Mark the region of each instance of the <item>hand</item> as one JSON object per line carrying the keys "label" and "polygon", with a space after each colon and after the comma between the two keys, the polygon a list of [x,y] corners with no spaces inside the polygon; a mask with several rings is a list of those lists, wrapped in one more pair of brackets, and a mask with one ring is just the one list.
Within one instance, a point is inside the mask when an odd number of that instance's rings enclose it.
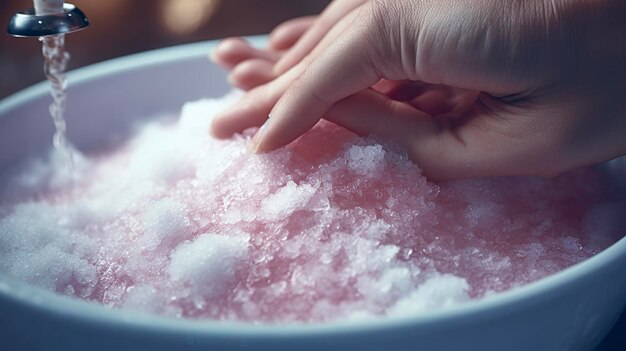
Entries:
{"label": "hand", "polygon": [[270,81],[286,71],[302,60],[320,41],[329,30],[345,16],[368,0],[335,0],[326,8],[320,16],[309,16],[292,19],[281,24],[270,33],[269,47],[266,51],[254,48],[241,38],[229,38],[222,41],[211,55],[213,60],[230,71],[229,82],[234,86],[244,90],[248,90]]}
{"label": "hand", "polygon": [[[601,162],[626,153],[626,23],[622,20],[626,14],[626,5],[619,0],[605,1],[568,0],[524,2],[458,1],[422,1],[399,0],[364,2],[342,17],[299,63],[267,82],[249,91],[240,103],[214,119],[213,132],[219,138],[264,122],[270,111],[272,118],[253,141],[258,152],[265,152],[289,143],[324,117],[363,135],[372,133],[393,139],[405,146],[411,158],[421,166],[427,176],[436,179],[505,175],[554,175],[571,168]],[[448,91],[448,107],[423,112],[414,101],[421,99],[439,108],[447,102],[423,97],[427,92]],[[389,83],[397,90],[402,87],[421,87],[400,102],[386,91],[371,89]]]}

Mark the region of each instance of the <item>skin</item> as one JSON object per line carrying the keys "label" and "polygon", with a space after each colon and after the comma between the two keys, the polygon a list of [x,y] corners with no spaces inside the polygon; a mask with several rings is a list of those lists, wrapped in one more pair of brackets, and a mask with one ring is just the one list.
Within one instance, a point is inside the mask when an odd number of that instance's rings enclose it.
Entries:
{"label": "skin", "polygon": [[475,177],[513,175],[553,176],[570,169],[602,162],[626,154],[626,20],[626,3],[620,0],[538,0],[534,1],[454,0],[381,0],[377,1],[335,0],[320,16],[296,19],[283,23],[272,32],[268,50],[254,49],[241,39],[231,38],[221,43],[213,55],[215,61],[231,70],[229,81],[247,92],[240,102],[215,118],[211,131],[216,137],[225,138],[250,127],[264,124],[252,140],[251,149],[255,152],[268,152],[292,142],[324,117],[361,135],[374,134],[391,139],[405,147],[409,155],[431,179],[442,180]]}

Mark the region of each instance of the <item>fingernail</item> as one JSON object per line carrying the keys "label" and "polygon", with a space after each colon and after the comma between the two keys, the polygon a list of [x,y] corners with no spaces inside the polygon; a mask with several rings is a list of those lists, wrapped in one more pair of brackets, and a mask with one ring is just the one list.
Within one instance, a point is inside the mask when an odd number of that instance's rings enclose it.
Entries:
{"label": "fingernail", "polygon": [[269,115],[268,118],[258,130],[255,134],[251,140],[248,150],[252,153],[258,153],[261,142],[263,135],[266,130],[268,125],[269,125]]}

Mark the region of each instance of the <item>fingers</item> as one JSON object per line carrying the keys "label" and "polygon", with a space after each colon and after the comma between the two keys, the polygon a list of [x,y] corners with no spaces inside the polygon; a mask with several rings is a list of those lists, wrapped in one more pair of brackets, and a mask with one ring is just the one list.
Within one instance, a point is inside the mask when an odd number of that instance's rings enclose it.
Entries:
{"label": "fingers", "polygon": [[[380,78],[375,71],[361,55],[351,56],[346,53],[338,52],[338,55],[324,55],[307,69],[286,91],[272,110],[272,117],[262,132],[255,135],[252,151],[256,152],[264,152],[273,150],[289,143],[311,128],[325,115],[329,108],[337,102],[372,85]],[[315,64],[319,62],[326,62],[322,65]]]}
{"label": "fingers", "polygon": [[313,24],[318,17],[319,16],[307,16],[296,18],[283,22],[270,32],[269,45],[270,48],[276,51],[282,51],[291,48],[298,40]]}
{"label": "fingers", "polygon": [[256,87],[244,96],[240,102],[216,115],[213,121],[211,133],[216,137],[221,138],[230,137],[233,133],[240,132],[249,127],[261,124],[268,116],[271,110],[291,84],[303,73],[308,66],[310,62],[315,60],[317,56],[333,43],[335,38],[339,37],[356,17],[356,10],[345,17],[328,33],[310,55],[297,65],[270,82],[261,86]]}
{"label": "fingers", "polygon": [[[427,40],[416,51],[420,64],[408,62],[404,52],[389,52],[404,46],[390,41],[390,33],[377,30],[402,27],[403,21],[390,24],[387,17],[374,16],[379,22],[352,22],[353,18],[371,20],[359,5],[365,1],[335,1],[329,9],[273,67],[273,73],[286,72],[270,82],[252,90],[234,107],[213,119],[212,132],[216,137],[228,137],[234,133],[266,122],[253,139],[250,148],[256,152],[266,152],[290,143],[325,117],[361,135],[376,134],[399,141],[406,148],[411,159],[418,163],[428,177],[439,180],[485,176],[541,174],[538,170],[550,168],[550,162],[559,159],[554,153],[547,155],[546,150],[554,149],[554,137],[542,127],[549,118],[529,118],[527,112],[514,111],[517,107],[492,100],[490,105],[484,103],[487,99],[477,99],[476,90],[504,92],[502,79],[480,79],[482,66],[468,60],[455,60],[446,50],[432,51]],[[246,89],[271,79],[267,70],[273,58],[261,57],[236,42],[230,42],[233,47],[218,54],[223,65],[234,65],[242,60],[250,61],[234,70],[231,79],[239,86]],[[458,89],[420,82],[406,90],[393,90],[407,87],[397,82],[380,80],[384,79],[420,79],[426,82],[464,87],[472,90]],[[351,5],[355,5],[349,14],[338,19],[333,17]],[[387,13],[382,3],[377,3],[378,15]],[[294,41],[292,37],[278,40],[278,46]],[[374,85],[388,96],[368,88]],[[438,116],[419,111],[416,107]]]}
{"label": "fingers", "polygon": [[212,123],[211,134],[218,138],[227,138],[250,127],[261,125],[268,117],[272,108],[287,89],[291,83],[303,70],[302,66],[297,66],[288,72],[266,84],[256,87],[248,92],[233,106],[226,109],[215,116]]}
{"label": "fingers", "polygon": [[231,71],[228,78],[231,85],[244,90],[248,90],[273,80],[275,76],[272,72],[273,65],[279,54],[270,50],[263,50],[252,47],[248,42],[241,38],[229,38],[221,42],[213,52],[211,58],[217,63]]}
{"label": "fingers", "polygon": [[276,77],[272,72],[273,65],[280,55],[280,51],[290,48],[304,32],[306,32],[315,20],[317,16],[308,16],[294,19],[285,22],[279,25],[270,35],[269,50],[261,50],[253,47],[243,39],[236,37],[223,40],[211,54],[212,60],[222,66],[230,70],[229,81],[233,86],[244,90],[248,90],[270,81]]}
{"label": "fingers", "polygon": [[[393,141],[406,149],[410,159],[418,165],[429,179],[440,181],[475,177],[517,175],[543,175],[543,170],[553,168],[545,163],[555,159],[554,155],[549,155],[546,150],[554,150],[550,145],[552,138],[541,133],[525,133],[519,131],[528,131],[528,126],[515,124],[522,119],[517,116],[500,111],[494,114],[498,106],[487,108],[478,103],[462,120],[433,117],[416,109],[407,103],[393,100],[371,88],[348,97],[335,104],[327,113],[326,118],[331,121],[363,136],[374,134]],[[542,149],[544,154],[537,155]]]}
{"label": "fingers", "polygon": [[436,180],[445,180],[466,177],[471,169],[466,168],[467,147],[457,138],[453,137],[452,131],[443,127],[442,121],[414,108],[406,103],[389,99],[388,97],[371,89],[368,89],[345,99],[334,105],[327,114],[327,119],[363,136],[373,134],[393,141],[406,149],[410,159],[418,165],[429,179]]}
{"label": "fingers", "polygon": [[231,85],[244,90],[248,90],[266,83],[275,78],[272,69],[273,66],[271,62],[261,59],[249,59],[235,66],[230,73],[228,78]]}
{"label": "fingers", "polygon": [[393,100],[406,102],[414,107],[432,116],[442,116],[457,117],[465,113],[472,106],[478,95],[477,91],[458,88],[442,85],[430,84],[420,81],[388,81],[382,80],[373,87]]}
{"label": "fingers", "polygon": [[312,51],[327,33],[345,16],[363,4],[368,0],[344,0],[342,1],[333,1],[323,12],[305,33],[297,41],[294,46],[282,56],[277,62],[274,68],[274,73],[277,75],[284,73],[299,62]]}
{"label": "fingers", "polygon": [[213,52],[211,54],[211,59],[218,64],[228,69],[231,69],[238,64],[249,59],[262,59],[271,62],[277,61],[278,53],[271,51],[258,49],[253,47],[246,41],[243,38],[227,38],[220,42]]}
{"label": "fingers", "polygon": [[411,138],[417,131],[426,129],[434,131],[434,119],[427,114],[402,103],[390,99],[385,95],[371,89],[367,89],[356,94],[350,96],[340,101],[331,107],[325,117],[326,119],[344,127],[361,136],[367,136],[372,134],[396,141],[405,147],[409,145]]}
{"label": "fingers", "polygon": [[436,116],[450,112],[454,107],[454,93],[449,87],[437,86],[430,86],[425,89],[423,89],[416,97],[410,100],[412,105],[417,108],[431,115]]}
{"label": "fingers", "polygon": [[316,124],[333,104],[378,82],[380,78],[377,67],[373,67],[370,53],[372,41],[371,36],[364,27],[353,25],[359,20],[362,8],[353,11],[342,19],[306,59],[287,73],[292,74],[299,69],[303,72],[286,87],[271,112],[272,117],[253,139],[251,150],[255,152],[266,152],[288,144]]}
{"label": "fingers", "polygon": [[212,122],[210,133],[217,138],[226,138],[230,137],[235,133],[240,132],[248,128],[261,125],[266,120],[274,101],[276,97],[269,93],[267,89],[256,88],[247,93],[244,97],[235,103],[235,105],[215,116]]}

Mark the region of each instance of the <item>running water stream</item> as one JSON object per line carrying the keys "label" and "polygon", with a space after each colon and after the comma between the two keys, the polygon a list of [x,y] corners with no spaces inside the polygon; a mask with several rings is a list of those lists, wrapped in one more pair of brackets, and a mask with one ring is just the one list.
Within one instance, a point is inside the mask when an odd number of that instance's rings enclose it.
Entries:
{"label": "running water stream", "polygon": [[66,123],[64,115],[66,106],[66,92],[67,80],[64,73],[67,67],[70,57],[64,46],[65,36],[62,34],[60,35],[41,37],[42,47],[42,51],[44,58],[44,72],[47,79],[50,83],[50,89],[53,101],[49,108],[50,113],[56,130],[53,140],[53,145],[63,156],[66,160],[67,168],[72,172],[74,165],[74,156],[72,148],[66,137]]}

